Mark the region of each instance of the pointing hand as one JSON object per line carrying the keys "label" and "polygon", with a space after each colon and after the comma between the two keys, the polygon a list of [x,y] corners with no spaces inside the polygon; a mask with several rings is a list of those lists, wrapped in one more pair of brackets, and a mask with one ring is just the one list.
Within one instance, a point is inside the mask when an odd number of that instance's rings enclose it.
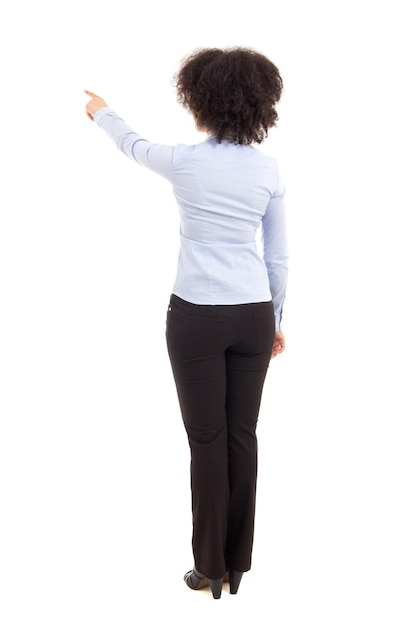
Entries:
{"label": "pointing hand", "polygon": [[108,106],[104,100],[100,97],[92,92],[87,90],[83,90],[91,99],[86,105],[86,113],[90,120],[94,121],[94,116],[97,111],[102,108]]}

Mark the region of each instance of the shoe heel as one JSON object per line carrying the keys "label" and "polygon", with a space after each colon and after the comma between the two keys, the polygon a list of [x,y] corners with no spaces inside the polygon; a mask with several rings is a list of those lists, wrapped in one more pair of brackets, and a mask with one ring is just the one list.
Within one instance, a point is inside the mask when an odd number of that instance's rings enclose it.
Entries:
{"label": "shoe heel", "polygon": [[221,596],[222,589],[223,583],[223,578],[218,578],[220,579],[208,579],[209,585],[214,599],[219,599]]}
{"label": "shoe heel", "polygon": [[229,576],[230,594],[236,594],[238,590],[242,577],[244,572],[234,571],[236,570],[230,570],[229,572]]}

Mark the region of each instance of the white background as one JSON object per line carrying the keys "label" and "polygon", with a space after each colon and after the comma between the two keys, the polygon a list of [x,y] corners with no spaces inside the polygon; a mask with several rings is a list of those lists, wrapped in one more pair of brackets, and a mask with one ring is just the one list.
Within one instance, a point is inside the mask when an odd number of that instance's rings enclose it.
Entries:
{"label": "white background", "polygon": [[[101,2],[65,3],[42,1],[3,3],[0,18],[1,73],[0,356],[1,374],[0,491],[0,620],[2,625],[107,626],[179,622],[341,626],[416,625],[416,422],[415,181],[416,152],[415,31],[410,2],[259,1],[248,4],[215,0],[205,4],[184,0],[168,3]],[[252,571],[244,577],[237,597],[224,592],[220,601],[185,588],[183,573],[192,566],[188,451],[165,346],[165,312],[175,272],[178,227],[176,208],[167,182],[127,160],[85,115],[85,88],[100,94],[136,130],[152,141],[190,143],[202,140],[187,113],[177,104],[172,78],[181,58],[196,47],[251,46],[269,56],[279,67],[285,83],[278,124],[263,147],[277,157],[286,184],[291,260],[290,280],[285,313],[286,352],[270,364],[258,429],[260,452],[258,509]]]}

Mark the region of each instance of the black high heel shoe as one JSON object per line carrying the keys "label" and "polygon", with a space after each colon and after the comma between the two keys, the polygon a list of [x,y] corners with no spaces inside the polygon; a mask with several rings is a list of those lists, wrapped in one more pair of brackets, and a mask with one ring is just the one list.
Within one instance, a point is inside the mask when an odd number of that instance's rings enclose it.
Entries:
{"label": "black high heel shoe", "polygon": [[238,590],[244,572],[242,572],[234,570],[230,570],[229,572],[229,576],[230,594],[236,594]]}
{"label": "black high heel shoe", "polygon": [[219,599],[221,595],[223,583],[223,578],[215,579],[209,579],[199,572],[194,569],[184,574],[184,579],[188,587],[194,590],[198,590],[208,586],[210,586],[211,591],[214,599]]}

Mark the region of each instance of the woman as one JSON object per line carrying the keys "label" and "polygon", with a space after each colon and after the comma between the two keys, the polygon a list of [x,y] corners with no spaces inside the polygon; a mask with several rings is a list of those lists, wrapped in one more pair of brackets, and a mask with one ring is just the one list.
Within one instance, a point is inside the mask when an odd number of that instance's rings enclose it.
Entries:
{"label": "woman", "polygon": [[[287,278],[287,252],[283,184],[275,161],[253,146],[262,142],[278,119],[275,107],[281,96],[282,80],[277,68],[269,59],[254,50],[238,48],[196,50],[184,59],[176,76],[177,99],[193,116],[197,129],[208,134],[205,140],[193,146],[171,146],[151,143],[132,131],[102,98],[88,91],[87,115],[113,139],[119,149],[139,164],[170,180],[180,213],[180,252],[176,277],[167,313],[166,339],[181,411],[190,446],[194,568],[183,576],[187,585],[194,590],[210,584],[213,597],[220,598],[224,579],[229,580],[231,594],[237,592],[243,573],[250,570],[254,528],[257,457],[256,427],[263,386],[270,359],[285,350],[281,321]],[[255,238],[258,228],[262,228],[263,256],[258,255]]]}

